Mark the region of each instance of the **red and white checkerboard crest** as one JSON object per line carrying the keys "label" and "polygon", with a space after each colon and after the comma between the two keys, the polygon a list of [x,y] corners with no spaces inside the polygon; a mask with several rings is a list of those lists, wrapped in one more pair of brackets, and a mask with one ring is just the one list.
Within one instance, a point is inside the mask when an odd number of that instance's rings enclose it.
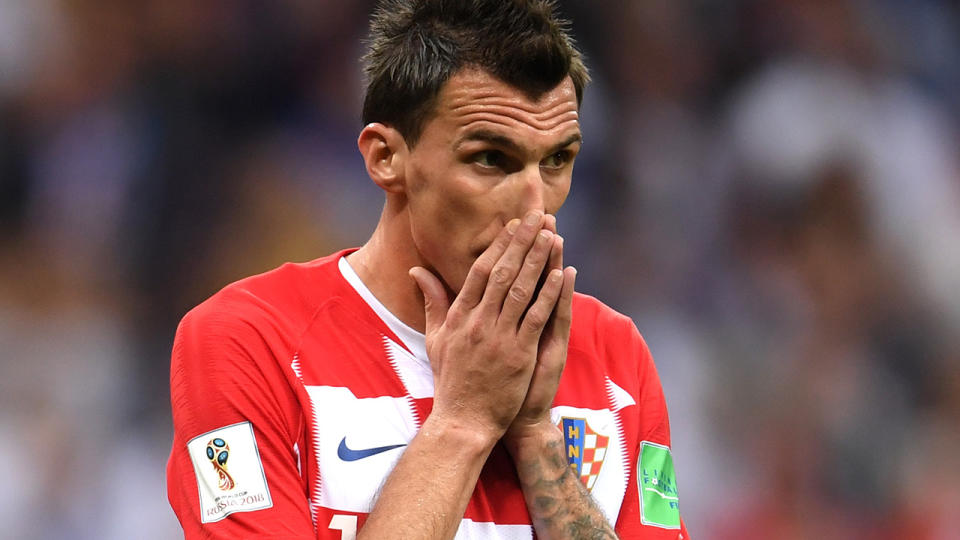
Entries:
{"label": "red and white checkerboard crest", "polygon": [[561,417],[558,427],[562,430],[564,438],[567,458],[571,467],[577,474],[588,490],[592,489],[597,479],[607,452],[610,437],[599,434],[591,428],[584,418]]}

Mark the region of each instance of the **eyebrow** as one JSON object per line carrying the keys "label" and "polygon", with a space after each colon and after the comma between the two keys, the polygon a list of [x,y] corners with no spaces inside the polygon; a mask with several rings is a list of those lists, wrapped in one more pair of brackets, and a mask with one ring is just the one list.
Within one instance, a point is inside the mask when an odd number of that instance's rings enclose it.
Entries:
{"label": "eyebrow", "polygon": [[[489,130],[480,130],[471,132],[455,143],[454,150],[458,149],[461,145],[467,142],[474,141],[486,142],[509,150],[518,153],[523,153],[524,149],[517,143],[513,140],[507,137]],[[579,132],[572,135],[562,142],[554,146],[546,154],[552,154],[570,145],[578,142],[582,142],[582,136]]]}

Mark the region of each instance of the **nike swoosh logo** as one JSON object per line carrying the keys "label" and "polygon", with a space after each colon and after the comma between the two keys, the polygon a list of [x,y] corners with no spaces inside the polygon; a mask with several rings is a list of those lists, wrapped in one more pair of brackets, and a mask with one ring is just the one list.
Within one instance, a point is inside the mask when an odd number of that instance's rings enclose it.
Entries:
{"label": "nike swoosh logo", "polygon": [[406,444],[399,444],[370,448],[357,450],[351,449],[347,446],[345,436],[341,441],[338,448],[338,457],[344,461],[354,461],[362,459],[384,452],[401,447],[406,446]]}

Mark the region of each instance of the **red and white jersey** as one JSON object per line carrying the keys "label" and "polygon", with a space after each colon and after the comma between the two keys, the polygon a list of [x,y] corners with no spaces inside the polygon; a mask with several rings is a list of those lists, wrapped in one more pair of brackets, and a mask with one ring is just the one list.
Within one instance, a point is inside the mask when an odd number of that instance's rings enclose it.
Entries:
{"label": "red and white jersey", "polygon": [[[375,299],[345,262],[347,250],[306,264],[292,264],[231,284],[187,314],[178,328],[172,355],[171,375],[174,439],[167,470],[168,496],[188,538],[280,538],[355,539],[383,483],[431,410],[434,382],[421,335],[401,323]],[[667,414],[660,382],[648,349],[631,321],[590,297],[577,294],[574,299],[572,325],[567,362],[552,409],[552,418],[563,432],[569,461],[621,538],[687,539],[680,517]],[[512,460],[500,443],[489,456],[455,538],[460,539],[530,539],[535,537]]]}

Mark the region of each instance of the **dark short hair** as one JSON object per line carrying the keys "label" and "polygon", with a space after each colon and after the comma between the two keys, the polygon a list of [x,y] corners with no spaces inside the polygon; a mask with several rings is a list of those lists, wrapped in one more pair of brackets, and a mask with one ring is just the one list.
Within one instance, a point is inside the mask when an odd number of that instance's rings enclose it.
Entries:
{"label": "dark short hair", "polygon": [[487,72],[535,99],[558,85],[569,75],[572,79],[579,105],[589,76],[581,55],[568,32],[568,23],[556,16],[554,0],[381,0],[372,18],[367,53],[363,58],[367,84],[362,115],[363,124],[378,122],[394,126],[411,145],[416,143],[425,122],[432,113],[439,92],[448,79],[463,68],[474,67]]}

